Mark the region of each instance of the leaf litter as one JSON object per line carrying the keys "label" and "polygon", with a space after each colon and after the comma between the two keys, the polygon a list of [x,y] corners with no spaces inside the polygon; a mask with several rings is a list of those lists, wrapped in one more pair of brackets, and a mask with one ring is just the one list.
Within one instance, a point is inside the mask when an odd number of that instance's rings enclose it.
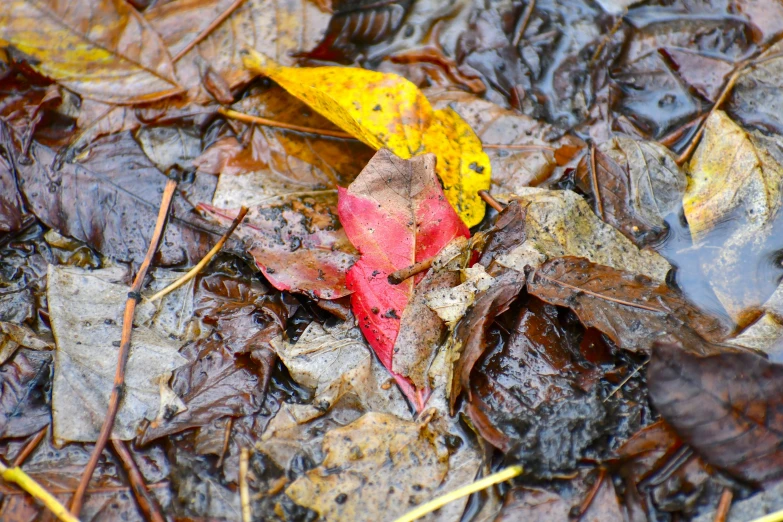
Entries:
{"label": "leaf litter", "polygon": [[[0,459],[24,470],[65,504],[86,485],[81,520],[149,520],[151,497],[170,519],[391,520],[430,500],[514,464],[524,470],[512,483],[449,502],[428,519],[447,520],[690,520],[721,519],[732,496],[737,506],[769,497],[781,475],[779,421],[775,414],[783,333],[780,280],[781,164],[778,42],[783,26],[780,8],[767,0],[716,4],[543,0],[532,2],[371,2],[184,0],[52,4],[15,0],[0,17]],[[122,404],[112,432],[119,441],[103,447],[90,481],[82,478],[112,390],[128,286],[145,256],[166,178],[177,179],[177,194],[136,311]],[[201,260],[244,205],[251,209],[223,250],[195,279],[157,302],[147,300]],[[0,481],[0,519],[39,518],[41,508],[23,491]]]}

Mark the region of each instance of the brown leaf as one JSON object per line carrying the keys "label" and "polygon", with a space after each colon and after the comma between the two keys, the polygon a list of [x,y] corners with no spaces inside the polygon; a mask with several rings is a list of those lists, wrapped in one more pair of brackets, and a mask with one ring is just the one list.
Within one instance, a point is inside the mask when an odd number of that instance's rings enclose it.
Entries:
{"label": "brown leaf", "polygon": [[112,103],[137,103],[153,101],[182,92],[176,80],[171,58],[158,34],[132,6],[122,1],[96,2],[77,0],[73,2],[14,0],[6,4],[0,17],[0,39],[17,52],[37,71],[85,97]]}
{"label": "brown leaf", "polygon": [[[577,187],[584,193],[593,195],[595,212],[606,222],[619,230],[639,247],[659,241],[666,235],[667,227],[664,218],[679,211],[686,185],[685,175],[676,163],[675,158],[666,148],[654,142],[637,141],[623,136],[617,136],[602,144],[592,153],[585,154],[579,163],[576,174]],[[591,171],[594,161],[596,172]]]}
{"label": "brown leaf", "polygon": [[486,349],[486,339],[487,331],[496,317],[506,311],[522,290],[525,283],[524,275],[513,270],[508,270],[497,277],[496,282],[489,288],[476,296],[475,302],[466,315],[457,325],[453,334],[453,344],[451,348],[455,362],[449,393],[450,408],[453,412],[456,401],[463,389],[470,389],[470,375],[474,366]]}
{"label": "brown leaf", "polygon": [[21,228],[25,213],[22,199],[17,187],[16,171],[13,159],[15,152],[15,147],[11,140],[11,135],[6,124],[0,120],[0,147],[4,152],[0,157],[0,233],[4,234],[15,232]]}
{"label": "brown leaf", "polygon": [[756,485],[783,475],[783,419],[779,412],[780,392],[783,381],[783,366],[769,362],[761,356],[749,353],[722,353],[702,358],[687,352],[677,344],[659,344],[655,347],[648,371],[648,382],[651,401],[665,419],[689,445],[693,447],[708,463]]}
{"label": "brown leaf", "polygon": [[708,342],[721,342],[731,330],[717,319],[701,312],[664,283],[655,282],[643,276],[592,263],[582,258],[564,257],[549,261],[529,276],[528,292],[552,304],[569,307],[575,311],[584,325],[597,328],[605,334],[618,346],[626,350],[649,352],[654,342],[667,337],[681,340],[689,349],[701,354],[713,353],[716,349]]}
{"label": "brown leaf", "polygon": [[[51,167],[56,160],[53,150],[33,142],[30,155],[33,161],[28,164],[18,163],[20,187],[33,213],[46,224],[60,233],[83,241],[103,254],[124,262],[140,263],[146,252],[160,203],[160,195],[167,179],[149,160],[128,132],[105,138],[92,144],[88,158],[79,163],[65,163],[59,171]],[[175,214],[169,220],[156,262],[162,266],[190,264],[204,256],[219,235],[210,233],[208,224],[190,212],[189,205],[175,199]]]}
{"label": "brown leaf", "polygon": [[8,437],[24,437],[36,432],[51,422],[51,412],[45,392],[51,381],[51,353],[20,349],[15,356],[0,367],[0,439]]}

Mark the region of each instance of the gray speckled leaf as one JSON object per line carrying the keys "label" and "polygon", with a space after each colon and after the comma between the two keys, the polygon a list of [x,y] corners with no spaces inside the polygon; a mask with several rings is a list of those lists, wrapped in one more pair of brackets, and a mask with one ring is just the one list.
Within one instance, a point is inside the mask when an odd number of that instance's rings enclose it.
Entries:
{"label": "gray speckled leaf", "polygon": [[[47,292],[50,317],[57,347],[55,354],[55,373],[52,396],[54,438],[67,441],[95,441],[105,416],[113,382],[121,333],[122,318],[128,291],[127,284],[117,282],[123,279],[124,270],[116,268],[88,271],[70,267],[57,267],[49,265]],[[133,331],[131,348],[126,370],[126,391],[114,426],[113,437],[128,440],[135,436],[138,425],[144,418],[153,419],[158,412],[160,397],[160,379],[188,361],[177,352],[181,343],[150,327],[137,326]]]}

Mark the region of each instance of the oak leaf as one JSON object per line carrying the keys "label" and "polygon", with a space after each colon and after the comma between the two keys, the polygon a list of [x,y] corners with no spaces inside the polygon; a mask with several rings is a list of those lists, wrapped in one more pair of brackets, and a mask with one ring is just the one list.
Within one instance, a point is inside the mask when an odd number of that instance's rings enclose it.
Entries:
{"label": "oak leaf", "polygon": [[253,72],[267,76],[341,128],[376,150],[385,147],[404,159],[430,152],[438,157],[437,172],[443,182],[446,196],[467,226],[474,226],[483,219],[485,206],[477,191],[490,189],[491,165],[478,138],[468,124],[451,109],[434,110],[425,96],[409,81],[396,75],[360,69],[335,67],[305,68],[283,67],[262,54],[249,50],[244,65]]}

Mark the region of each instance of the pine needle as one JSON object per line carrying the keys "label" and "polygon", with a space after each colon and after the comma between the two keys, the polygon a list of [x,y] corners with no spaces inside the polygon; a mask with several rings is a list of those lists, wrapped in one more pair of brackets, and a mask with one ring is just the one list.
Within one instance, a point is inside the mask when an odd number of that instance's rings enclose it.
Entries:
{"label": "pine needle", "polygon": [[15,483],[25,491],[46,506],[57,518],[63,522],[79,522],[78,518],[70,514],[65,506],[64,506],[52,495],[20,468],[16,467],[10,468],[6,466],[0,461],[0,475],[5,481]]}
{"label": "pine needle", "polygon": [[451,502],[487,488],[515,477],[522,473],[523,469],[520,465],[513,465],[477,481],[460,488],[419,506],[413,510],[395,520],[394,522],[412,522],[438,509]]}

